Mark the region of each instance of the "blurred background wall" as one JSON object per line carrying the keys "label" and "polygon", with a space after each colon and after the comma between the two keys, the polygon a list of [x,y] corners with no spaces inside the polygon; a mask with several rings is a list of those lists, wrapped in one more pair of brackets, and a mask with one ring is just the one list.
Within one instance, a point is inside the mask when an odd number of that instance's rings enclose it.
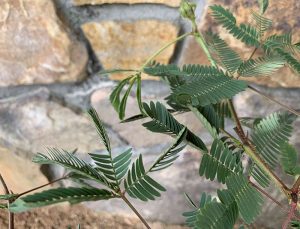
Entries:
{"label": "blurred background wall", "polygon": [[[146,161],[150,161],[165,148],[172,139],[166,136],[150,133],[141,126],[142,121],[128,124],[120,124],[117,116],[109,102],[109,95],[116,84],[115,80],[123,79],[125,75],[100,76],[96,73],[103,69],[122,68],[139,68],[149,56],[166,43],[189,30],[189,25],[181,19],[178,10],[180,0],[19,0],[0,0],[0,171],[7,180],[9,187],[16,193],[44,183],[49,179],[59,176],[62,172],[59,168],[47,167],[40,168],[29,161],[36,152],[45,152],[45,147],[50,146],[72,150],[78,147],[78,151],[84,158],[87,152],[101,151],[103,147],[85,113],[87,107],[94,106],[100,114],[108,130],[116,154],[131,146],[136,153],[144,153]],[[203,191],[212,192],[220,185],[208,181],[198,176],[200,154],[194,150],[187,148],[175,165],[156,175],[169,190],[159,201],[152,203],[135,203],[145,217],[152,220],[159,220],[170,223],[182,223],[185,219],[180,215],[189,208],[182,193],[187,192],[196,201]],[[245,58],[250,55],[251,49],[235,41],[209,18],[207,6],[215,3],[224,5],[234,11],[239,22],[247,21],[250,9],[257,8],[256,0],[199,0],[197,9],[199,28],[203,31],[210,29],[221,34]],[[260,77],[252,80],[253,84],[265,93],[296,109],[300,109],[300,77],[285,69],[272,77]],[[298,13],[300,9],[300,0],[282,1],[271,0],[267,15],[274,20],[274,31],[281,32],[293,31],[295,43],[300,41],[300,17]],[[157,58],[157,62],[184,64],[208,63],[206,58],[193,39],[189,38],[170,47]],[[281,108],[251,92],[246,91],[235,98],[241,116],[264,115]],[[143,82],[143,97],[146,102],[152,100],[162,100],[168,93],[167,85],[151,78]],[[87,205],[97,209],[120,213],[132,213],[121,203],[112,201]],[[211,140],[191,114],[184,114],[176,117],[182,122],[187,124],[207,142]],[[131,93],[128,104],[127,117],[139,113],[134,99],[135,95]],[[300,143],[297,139],[300,124],[298,121],[293,141],[300,150]],[[265,208],[266,216],[273,218],[275,213],[271,205]],[[279,220],[281,212],[276,212]],[[275,226],[279,221],[271,221]]]}

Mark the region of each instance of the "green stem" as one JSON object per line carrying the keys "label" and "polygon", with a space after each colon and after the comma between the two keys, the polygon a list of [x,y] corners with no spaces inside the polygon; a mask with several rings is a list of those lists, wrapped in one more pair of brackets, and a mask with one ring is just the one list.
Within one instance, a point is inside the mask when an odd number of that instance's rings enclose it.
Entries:
{"label": "green stem", "polygon": [[166,49],[170,46],[186,37],[192,34],[190,33],[186,33],[182,35],[171,41],[162,47],[158,50],[151,56],[150,56],[142,66],[140,71],[142,72],[143,68],[145,67],[154,60],[154,58],[158,56],[160,54]]}
{"label": "green stem", "polygon": [[195,39],[198,43],[206,55],[208,59],[213,67],[217,67],[217,65],[215,61],[212,57],[209,51],[205,40],[203,36],[200,31],[199,32],[196,26],[197,25],[194,25],[193,28],[194,28],[194,32],[193,34],[195,38]]}
{"label": "green stem", "polygon": [[147,229],[151,229],[151,228],[146,221],[135,208],[131,203],[125,196],[125,194],[120,194],[120,196],[122,199],[132,210],[139,218],[144,225],[145,225]]}
{"label": "green stem", "polygon": [[286,195],[289,194],[287,186],[283,183],[262,159],[257,154],[252,148],[251,146],[244,145],[244,149],[247,155],[261,168],[270,178]]}

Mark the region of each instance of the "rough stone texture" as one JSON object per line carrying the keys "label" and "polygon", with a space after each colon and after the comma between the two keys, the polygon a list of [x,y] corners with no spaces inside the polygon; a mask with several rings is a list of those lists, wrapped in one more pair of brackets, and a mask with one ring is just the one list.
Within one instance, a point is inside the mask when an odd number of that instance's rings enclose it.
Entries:
{"label": "rough stone texture", "polygon": [[[193,200],[199,201],[202,192],[208,192],[206,193],[216,194],[216,189],[221,187],[221,185],[211,181],[199,176],[198,172],[201,154],[198,152],[186,151],[181,153],[181,155],[172,166],[167,169],[151,174],[152,177],[165,187],[168,190],[162,194],[162,196],[154,201],[142,202],[142,201],[130,198],[135,207],[136,207],[147,220],[154,221],[161,221],[173,224],[183,224],[185,220],[181,213],[191,210],[191,208],[184,195],[185,192],[190,195]],[[131,210],[121,202],[115,199],[113,199],[106,202],[93,202],[87,203],[87,206],[98,211],[104,211],[113,212],[119,214],[128,214]],[[159,153],[151,153],[151,148],[148,148],[138,152],[143,154],[143,158],[147,168],[155,160]]]}
{"label": "rough stone texture", "polygon": [[[141,20],[133,22],[108,21],[98,22],[100,23],[93,22],[82,25],[82,28],[85,34],[92,46],[102,64],[104,69],[114,69],[118,68],[129,69],[139,69],[145,61],[156,51],[171,40],[176,38],[179,29],[174,25],[172,23],[155,20]],[[156,58],[156,60],[161,63],[168,63],[174,52],[175,45],[172,45]],[[121,79],[127,75],[121,74],[113,74],[112,79]]]}
{"label": "rough stone texture", "polygon": [[91,5],[104,4],[108,3],[109,4],[117,3],[128,4],[145,3],[164,4],[174,7],[178,7],[180,4],[180,0],[168,0],[170,1],[164,0],[74,0],[76,6],[77,5]]}
{"label": "rough stone texture", "polygon": [[[15,215],[15,229],[38,229],[61,228],[77,228],[79,223],[81,226],[81,228],[88,229],[99,229],[97,228],[106,229],[141,229],[145,228],[138,218],[132,215],[119,215],[106,212],[102,212],[96,213],[93,211],[86,208],[81,205],[67,206],[69,205],[61,205],[54,207],[45,207],[27,212],[18,214]],[[152,229],[183,229],[187,227],[176,225],[167,225],[160,222],[148,222]],[[7,213],[4,211],[0,211],[0,228],[7,228],[8,224]]]}
{"label": "rough stone texture", "polygon": [[87,53],[84,46],[70,37],[56,15],[52,1],[44,0],[3,0],[0,6],[0,86],[40,83],[67,82],[81,80],[83,77],[83,73],[87,60]]}
{"label": "rough stone texture", "polygon": [[[47,183],[47,179],[41,172],[38,165],[34,164],[29,160],[25,159],[14,154],[13,152],[2,146],[0,146],[0,171],[9,189],[15,193],[19,193],[41,185]],[[2,186],[0,190],[1,195],[2,193]]]}
{"label": "rough stone texture", "polygon": [[[89,120],[87,115],[77,114],[71,110],[53,101],[49,101],[50,98],[47,90],[37,90],[29,96],[22,98],[22,96],[8,100],[4,100],[0,101],[0,143],[5,144],[6,147],[14,150],[28,153],[28,157],[37,152],[45,152],[45,147],[56,147],[68,150],[73,150],[77,147],[79,152],[87,153],[97,149],[102,149],[103,147],[93,125]],[[111,133],[112,137],[112,145],[117,146],[121,143],[117,136]]]}
{"label": "rough stone texture", "polygon": [[[221,0],[211,0],[207,2],[206,10],[204,10],[201,23],[199,27],[202,31],[206,31],[211,28],[214,32],[219,33],[221,37],[228,41],[228,43],[240,53],[243,58],[248,58],[252,52],[253,48],[246,47],[230,35],[222,28],[216,24],[216,23],[209,14],[210,11],[208,5],[219,4],[231,10],[237,18],[237,23],[249,22],[249,18],[251,9],[258,9],[257,1],[241,1],[229,0],[225,1]],[[300,2],[296,0],[286,1],[280,1],[270,0],[270,6],[266,13],[266,16],[274,20],[273,27],[274,28],[269,34],[293,31],[293,38],[294,42],[298,42],[300,39],[300,34],[299,30],[300,20],[296,13],[300,11]],[[273,87],[300,87],[300,77],[294,73],[288,68],[285,68],[269,77],[260,77],[250,80],[256,83]],[[207,63],[207,59],[203,52],[199,48],[196,42],[187,41],[180,61],[181,64],[195,63],[200,64]]]}

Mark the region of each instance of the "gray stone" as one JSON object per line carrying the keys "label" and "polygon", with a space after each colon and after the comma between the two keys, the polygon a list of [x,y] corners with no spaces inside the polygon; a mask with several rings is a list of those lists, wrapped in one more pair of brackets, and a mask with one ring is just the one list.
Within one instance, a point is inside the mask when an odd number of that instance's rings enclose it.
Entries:
{"label": "gray stone", "polygon": [[[104,149],[94,127],[86,114],[77,113],[59,103],[52,101],[48,89],[41,89],[32,92],[31,94],[20,95],[16,97],[7,98],[0,101],[0,143],[4,145],[9,149],[26,153],[30,157],[35,153],[40,151],[45,152],[45,146],[62,148],[68,150],[73,150],[77,147],[79,152],[87,153],[97,149]],[[114,132],[107,130],[112,137],[112,147],[122,144]]]}

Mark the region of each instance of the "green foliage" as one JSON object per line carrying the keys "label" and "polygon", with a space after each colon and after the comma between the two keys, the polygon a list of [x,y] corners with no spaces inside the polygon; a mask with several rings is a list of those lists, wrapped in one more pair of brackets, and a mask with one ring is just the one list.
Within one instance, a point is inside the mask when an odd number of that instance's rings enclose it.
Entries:
{"label": "green foliage", "polygon": [[106,148],[106,149],[111,155],[111,148],[109,139],[106,131],[103,124],[100,119],[95,109],[93,108],[91,108],[88,112],[97,130],[97,132],[100,137],[102,141],[102,142]]}
{"label": "green foliage", "polygon": [[[136,74],[126,78],[119,83],[115,88],[111,94],[110,96],[110,100],[113,106],[119,115],[120,120],[124,119],[125,115],[126,107],[128,98],[134,84],[137,83],[136,94],[137,92],[137,101],[139,105],[140,111],[143,112],[142,104],[141,99],[141,73],[136,73]],[[127,89],[125,89],[125,93],[123,95],[122,92],[126,85],[128,85]]]}
{"label": "green foliage", "polygon": [[14,203],[10,204],[9,209],[12,212],[22,212],[33,208],[46,206],[58,203],[67,201],[71,203],[78,203],[84,201],[92,201],[110,199],[115,197],[115,195],[107,190],[103,189],[93,188],[85,188],[69,187],[67,188],[60,188],[52,189],[30,195],[17,199]]}
{"label": "green foliage", "polygon": [[[281,154],[281,145],[287,142],[292,133],[292,124],[296,117],[287,113],[273,113],[260,121],[255,127],[253,132],[251,136],[254,144],[256,147],[257,152],[268,165],[272,170],[276,167]],[[268,180],[268,176],[262,172],[260,168],[254,165],[253,172],[253,176],[256,181],[263,187],[268,186],[268,181],[266,184],[266,180]]]}
{"label": "green foliage", "polygon": [[174,143],[166,150],[165,150],[153,164],[149,169],[149,172],[152,172],[161,170],[166,168],[172,165],[175,160],[179,157],[178,153],[184,148],[185,148],[185,145],[181,145],[181,144],[186,138],[187,133],[187,129],[185,128],[183,129],[182,129],[176,138]]}
{"label": "green foliage", "polygon": [[217,130],[209,121],[205,116],[204,114],[199,111],[200,110],[196,108],[191,106],[190,109],[196,116],[198,119],[209,132],[213,138],[217,138],[218,136],[218,134]]}
{"label": "green foliage", "polygon": [[40,164],[56,164],[68,169],[68,170],[82,175],[91,179],[95,181],[106,185],[109,184],[109,183],[103,175],[96,170],[93,166],[78,158],[72,154],[64,150],[62,151],[58,149],[54,148],[48,148],[48,155],[43,154],[39,153],[33,157],[33,162]]}
{"label": "green foliage", "polygon": [[281,145],[281,164],[285,172],[286,173],[293,176],[298,175],[300,175],[300,167],[298,164],[298,154],[296,150],[293,146],[286,142]]}
{"label": "green foliage", "polygon": [[221,202],[217,202],[216,200],[211,198],[211,196],[206,197],[205,193],[202,195],[199,208],[193,211],[182,214],[186,217],[186,223],[188,227],[195,228],[204,228],[219,229],[223,229],[232,228],[237,220],[238,214],[238,208],[236,203],[232,195],[226,190],[222,191],[218,191],[218,196]]}
{"label": "green foliage", "polygon": [[102,173],[106,178],[107,179],[114,183],[114,185],[119,185],[121,180],[127,172],[130,164],[131,162],[131,158],[132,154],[131,149],[129,149],[116,157],[112,159],[109,155],[103,154],[90,154],[91,157],[94,161],[97,166],[95,169],[96,169]]}
{"label": "green foliage", "polygon": [[[82,187],[73,187],[52,189],[19,198],[10,205],[10,211],[15,212],[19,212],[28,210],[32,208],[44,206],[67,201],[71,203],[76,203],[84,201],[100,200],[114,198],[124,198],[125,192],[134,197],[144,201],[149,200],[153,200],[161,195],[160,192],[167,190],[164,187],[149,176],[148,173],[158,171],[166,168],[172,165],[174,161],[178,158],[178,153],[186,146],[182,144],[187,136],[187,129],[183,128],[179,132],[173,144],[160,155],[154,162],[147,172],[145,169],[141,154],[138,158],[132,165],[131,169],[129,170],[132,154],[130,149],[114,157],[112,156],[109,138],[103,125],[97,113],[94,109],[90,109],[89,114],[94,123],[99,136],[106,148],[107,152],[100,154],[89,154],[95,165],[90,164],[82,160],[75,156],[75,152],[70,153],[64,150],[60,150],[53,148],[49,148],[47,155],[39,153],[34,157],[33,161],[40,164],[55,164],[60,165],[67,169],[70,173],[65,176],[65,179],[70,178]],[[105,186],[109,190],[96,188],[89,181],[93,180]],[[11,200],[11,198],[18,197],[18,195],[0,195],[1,199],[7,199]],[[121,190],[124,185],[126,190]]]}
{"label": "green foliage", "polygon": [[264,14],[267,9],[269,5],[269,0],[258,0],[258,1],[260,8],[260,14]]}
{"label": "green foliage", "polygon": [[231,99],[233,96],[246,89],[247,83],[243,81],[233,79],[222,72],[222,71],[215,69],[217,73],[213,77],[199,75],[198,77],[194,77],[191,81],[175,88],[172,93],[176,99],[179,104],[187,105],[189,104],[193,106],[205,106],[211,104],[215,104],[220,102],[225,99]]}
{"label": "green foliage", "polygon": [[[0,200],[13,203],[0,204],[0,208],[9,208],[13,212],[19,212],[34,208],[67,201],[71,203],[117,198],[121,199],[136,212],[125,195],[144,201],[154,200],[167,190],[152,177],[152,173],[165,169],[173,164],[187,143],[204,153],[199,168],[199,175],[211,180],[219,180],[227,189],[217,191],[218,197],[214,198],[203,193],[198,207],[186,193],[188,201],[194,209],[184,214],[188,226],[194,228],[228,229],[234,227],[239,217],[247,224],[252,224],[260,213],[263,203],[262,190],[251,182],[253,177],[263,188],[269,186],[271,178],[278,185],[290,199],[292,190],[281,185],[281,180],[272,171],[281,164],[285,173],[294,176],[299,175],[298,155],[295,148],[287,142],[292,133],[292,126],[296,116],[285,113],[274,113],[264,118],[247,117],[239,118],[232,102],[233,97],[248,88],[248,83],[239,79],[241,77],[271,76],[277,71],[287,65],[300,74],[300,63],[298,59],[300,43],[293,43],[292,34],[273,34],[266,37],[266,33],[272,26],[272,21],[264,16],[269,4],[269,0],[258,0],[260,12],[252,11],[250,24],[238,24],[234,15],[228,10],[219,5],[210,6],[212,17],[235,38],[249,46],[254,46],[254,50],[248,59],[244,59],[235,51],[218,35],[208,31],[205,37],[197,30],[194,13],[195,5],[184,1],[181,8],[181,14],[191,20],[193,31],[180,37],[159,50],[138,70],[129,69],[125,70],[119,69],[107,71],[101,73],[129,72],[133,74],[118,83],[111,94],[110,101],[123,123],[147,118],[150,119],[142,125],[152,132],[167,134],[174,137],[174,142],[158,156],[147,170],[143,160],[143,156],[139,155],[133,163],[131,148],[114,156],[108,135],[96,111],[92,108],[88,112],[100,138],[106,149],[104,152],[89,154],[91,162],[86,162],[76,157],[76,151],[70,152],[49,147],[47,154],[38,153],[32,160],[39,164],[53,164],[62,166],[69,172],[63,178],[76,182],[79,187],[69,187],[52,189],[30,195],[16,194],[0,195]],[[186,65],[179,67],[174,64],[162,65],[153,61],[157,54],[187,35],[193,35],[202,48],[212,66],[198,65]],[[142,103],[141,80],[142,72],[162,79],[169,84],[171,93],[165,98],[167,105],[159,102]],[[177,121],[174,115],[190,111],[194,114],[214,139],[209,153],[203,141],[185,125]],[[135,85],[137,101],[140,113],[124,120],[127,100]],[[226,118],[234,119],[236,135],[226,128]],[[249,164],[243,168],[242,161],[247,153]],[[95,182],[105,187],[101,189],[95,186]],[[250,137],[243,127],[247,127],[251,133]],[[291,226],[299,227],[298,222],[294,221]]]}
{"label": "green foliage", "polygon": [[276,57],[261,57],[257,59],[250,59],[246,61],[245,61],[239,66],[238,73],[241,76],[245,77],[262,76],[267,76],[272,74],[277,71],[281,68],[284,67],[285,62],[283,59]]}
{"label": "green foliage", "polygon": [[154,200],[156,196],[157,197],[161,196],[159,192],[162,191],[166,191],[166,189],[154,180],[149,176],[148,176],[146,172],[143,164],[142,155],[140,155],[136,162],[132,164],[132,167],[129,171],[125,180],[124,181],[125,190],[131,197],[140,199],[141,201]]}
{"label": "green foliage", "polygon": [[243,24],[241,24],[238,26],[235,18],[232,13],[228,10],[219,5],[212,5],[214,6],[210,6],[212,13],[213,18],[225,28],[231,34],[236,38],[241,41],[248,45],[257,47],[260,45],[259,40],[259,34],[255,28],[249,25]]}
{"label": "green foliage", "polygon": [[[180,132],[181,130],[185,128],[185,127],[176,120],[161,103],[157,102],[155,105],[153,102],[150,102],[150,106],[147,105],[149,104],[144,103],[143,106],[145,110],[145,113],[153,120],[143,124],[144,127],[153,132],[169,134],[173,136],[177,136]],[[201,139],[191,132],[192,131],[187,130],[187,134],[186,139],[187,141],[203,151],[207,151],[207,149],[205,145]]]}
{"label": "green foliage", "polygon": [[235,200],[238,206],[239,211],[242,218],[247,224],[254,222],[255,218],[260,214],[262,203],[263,205],[263,199],[260,193],[254,188],[250,185],[246,178],[242,175],[232,175],[226,179],[226,184],[229,191]]}
{"label": "green foliage", "polygon": [[258,32],[260,38],[262,38],[264,34],[264,32],[271,28],[272,26],[272,20],[269,19],[264,17],[260,14],[256,13],[257,12],[252,11],[252,18],[255,23],[255,27]]}
{"label": "green foliage", "polygon": [[216,57],[214,57],[220,65],[226,69],[230,74],[234,74],[242,63],[242,61],[240,57],[234,50],[230,48],[226,42],[217,35],[212,33],[207,33],[207,36],[206,36],[209,47],[214,55]]}
{"label": "green foliage", "polygon": [[199,175],[201,176],[205,175],[207,179],[213,180],[216,178],[220,183],[225,183],[227,177],[233,174],[241,174],[243,171],[242,163],[236,155],[224,145],[222,141],[215,139],[211,147],[210,153],[206,153],[203,155],[199,170]]}

